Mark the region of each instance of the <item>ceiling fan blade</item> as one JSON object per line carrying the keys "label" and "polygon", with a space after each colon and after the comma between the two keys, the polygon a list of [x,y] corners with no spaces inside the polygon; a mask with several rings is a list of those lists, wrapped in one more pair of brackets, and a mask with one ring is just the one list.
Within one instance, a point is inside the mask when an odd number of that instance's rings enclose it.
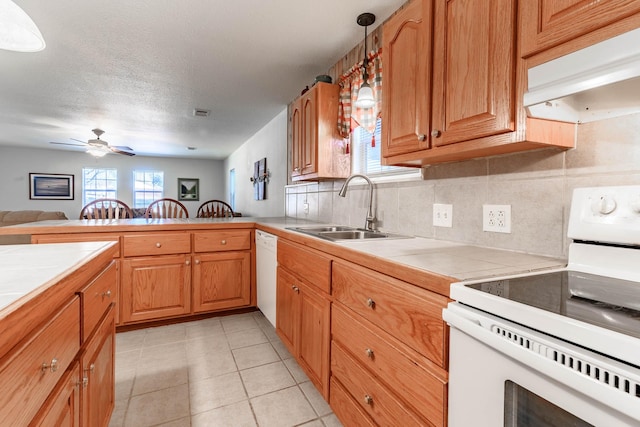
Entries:
{"label": "ceiling fan blade", "polygon": [[121,150],[115,147],[110,147],[110,150],[115,153],[130,156],[135,156],[135,153],[134,153],[127,151]]}
{"label": "ceiling fan blade", "polygon": [[82,144],[75,144],[71,143],[57,142],[51,141],[49,142],[50,144],[61,145],[76,146],[80,147],[84,147],[86,145]]}
{"label": "ceiling fan blade", "polygon": [[73,138],[70,138],[71,140],[79,142],[83,144],[87,145],[87,141],[85,141]]}
{"label": "ceiling fan blade", "polygon": [[126,146],[111,146],[109,147],[114,148],[120,150],[130,151],[134,151],[133,148]]}

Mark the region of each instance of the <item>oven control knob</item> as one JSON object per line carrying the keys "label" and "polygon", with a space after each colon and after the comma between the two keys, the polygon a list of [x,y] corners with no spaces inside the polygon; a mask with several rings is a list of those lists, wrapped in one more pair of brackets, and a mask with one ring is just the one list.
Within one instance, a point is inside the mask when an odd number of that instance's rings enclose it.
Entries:
{"label": "oven control knob", "polygon": [[592,212],[597,215],[607,215],[611,213],[616,209],[617,205],[616,201],[612,197],[608,196],[602,196],[595,200],[592,204]]}

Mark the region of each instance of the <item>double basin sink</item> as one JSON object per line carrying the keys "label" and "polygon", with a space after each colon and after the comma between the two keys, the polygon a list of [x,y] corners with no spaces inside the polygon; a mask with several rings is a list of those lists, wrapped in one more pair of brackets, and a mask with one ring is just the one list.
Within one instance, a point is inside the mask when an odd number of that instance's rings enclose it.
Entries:
{"label": "double basin sink", "polygon": [[391,239],[410,238],[411,236],[400,235],[376,231],[372,231],[358,228],[345,226],[312,226],[308,227],[289,227],[288,230],[294,231],[310,235],[332,241],[368,240],[371,239]]}

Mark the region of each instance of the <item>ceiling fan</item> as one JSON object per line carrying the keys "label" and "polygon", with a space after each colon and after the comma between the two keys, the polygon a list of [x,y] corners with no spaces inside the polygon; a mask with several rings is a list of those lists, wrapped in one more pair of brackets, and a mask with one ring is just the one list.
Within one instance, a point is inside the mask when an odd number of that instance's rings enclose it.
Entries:
{"label": "ceiling fan", "polygon": [[110,146],[107,141],[101,140],[100,136],[105,133],[102,129],[97,128],[91,130],[98,138],[86,141],[70,138],[71,139],[80,143],[80,144],[56,142],[51,142],[49,143],[59,145],[82,146],[87,147],[87,153],[91,154],[97,157],[101,157],[107,154],[112,153],[121,154],[129,156],[134,156],[133,149],[126,146]]}

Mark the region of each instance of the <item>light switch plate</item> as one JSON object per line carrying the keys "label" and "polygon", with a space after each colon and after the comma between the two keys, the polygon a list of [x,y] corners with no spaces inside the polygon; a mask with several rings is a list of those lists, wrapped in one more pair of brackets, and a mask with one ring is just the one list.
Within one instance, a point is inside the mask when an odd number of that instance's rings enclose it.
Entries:
{"label": "light switch plate", "polygon": [[442,227],[452,227],[452,204],[433,204],[433,226]]}

